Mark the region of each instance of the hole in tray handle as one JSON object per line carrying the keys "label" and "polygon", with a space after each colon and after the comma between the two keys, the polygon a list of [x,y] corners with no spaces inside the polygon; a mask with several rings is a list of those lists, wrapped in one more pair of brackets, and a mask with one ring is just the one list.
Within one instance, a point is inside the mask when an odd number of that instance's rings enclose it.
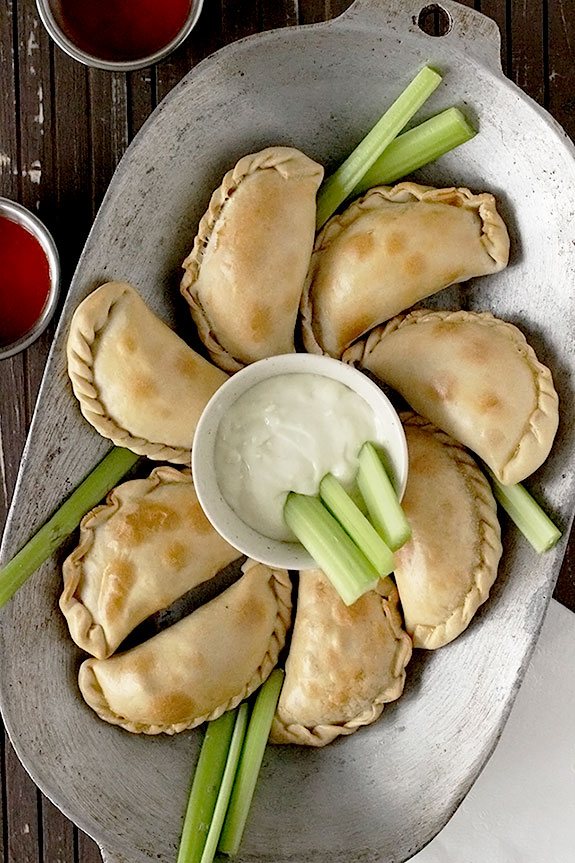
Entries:
{"label": "hole in tray handle", "polygon": [[417,24],[422,31],[431,36],[438,37],[444,36],[451,30],[452,24],[452,19],[450,15],[440,4],[433,3],[427,5],[421,10],[417,19]]}

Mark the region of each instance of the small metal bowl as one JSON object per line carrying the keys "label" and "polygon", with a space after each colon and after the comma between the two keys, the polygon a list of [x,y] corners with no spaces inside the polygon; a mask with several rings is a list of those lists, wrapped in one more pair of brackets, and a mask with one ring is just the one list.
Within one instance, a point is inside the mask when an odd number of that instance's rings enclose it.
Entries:
{"label": "small metal bowl", "polygon": [[48,260],[50,277],[50,291],[47,300],[39,317],[31,329],[14,342],[4,346],[0,346],[0,360],[7,358],[25,349],[35,341],[47,327],[55,311],[58,301],[60,286],[60,265],[58,253],[54,240],[45,226],[36,216],[23,206],[11,200],[0,197],[0,216],[20,225],[30,232],[37,239],[45,253]]}
{"label": "small metal bowl", "polygon": [[154,64],[168,56],[174,50],[187,38],[197,22],[202,9],[204,0],[192,0],[188,17],[181,30],[171,41],[162,48],[154,53],[135,60],[117,61],[106,60],[90,54],[76,45],[62,29],[54,12],[54,0],[36,0],[37,8],[41,19],[48,33],[60,48],[72,58],[90,67],[112,71],[129,72],[145,68]]}

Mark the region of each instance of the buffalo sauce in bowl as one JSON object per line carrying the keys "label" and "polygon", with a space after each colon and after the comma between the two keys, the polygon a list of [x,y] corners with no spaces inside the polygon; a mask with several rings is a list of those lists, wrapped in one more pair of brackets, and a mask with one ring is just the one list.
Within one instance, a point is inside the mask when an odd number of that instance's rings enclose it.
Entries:
{"label": "buffalo sauce in bowl", "polygon": [[176,37],[186,22],[190,11],[191,0],[57,0],[53,6],[62,28],[71,41],[88,54],[112,62],[136,60],[156,53]]}
{"label": "buffalo sauce in bowl", "polygon": [[142,69],[155,63],[167,56],[187,38],[199,18],[204,0],[35,0],[43,24],[54,41],[71,57],[91,67],[124,72]]}
{"label": "buffalo sauce in bowl", "polygon": [[33,214],[15,202],[0,198],[0,359],[14,354],[25,348],[40,335],[47,325],[57,303],[59,283],[59,265],[57,252],[53,240],[44,226]]}

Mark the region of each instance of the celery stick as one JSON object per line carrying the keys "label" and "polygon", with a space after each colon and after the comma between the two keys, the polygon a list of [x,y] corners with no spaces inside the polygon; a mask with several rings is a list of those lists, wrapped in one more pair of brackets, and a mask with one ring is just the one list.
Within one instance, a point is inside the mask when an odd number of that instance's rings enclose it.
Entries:
{"label": "celery stick", "polygon": [[360,449],[359,460],[358,484],[365,501],[371,522],[392,551],[398,550],[411,536],[411,530],[399,502],[392,483],[374,445],[368,442]]}
{"label": "celery stick", "polygon": [[[243,702],[238,711],[226,763],[218,795],[200,863],[212,863],[216,852],[229,803],[245,736],[248,716],[248,704]],[[184,863],[189,863],[186,859]]]}
{"label": "celery stick", "polygon": [[417,75],[338,169],[322,184],[317,201],[317,229],[321,228],[339,206],[351,193],[379,156],[403,128],[441,82],[441,77],[437,72],[426,66]]}
{"label": "celery stick", "polygon": [[45,562],[75,529],[85,514],[103,499],[140,457],[123,448],[113,448],[53,515],[8,563],[0,571],[0,608],[9,600],[16,591],[35,571],[41,564]]}
{"label": "celery stick", "polygon": [[351,605],[362,595],[376,586],[378,578],[378,573],[336,520],[318,498],[291,492],[288,496],[284,509],[285,522],[327,576],[345,604]]}
{"label": "celery stick", "polygon": [[177,863],[200,863],[222,780],[238,711],[236,710],[225,713],[217,719],[208,723],[190,791],[179,848]]}
{"label": "celery stick", "polygon": [[485,464],[484,469],[488,475],[492,485],[494,496],[535,550],[540,553],[551,549],[563,535],[526,489],[521,484],[509,485],[503,485]]}
{"label": "celery stick", "polygon": [[471,139],[476,133],[458,108],[451,107],[408,131],[403,133],[393,140],[364,176],[354,190],[354,194],[360,194],[375,186],[389,184],[412,173],[419,168],[435,160],[445,153]]}
{"label": "celery stick", "polygon": [[256,699],[246,736],[239,766],[236,776],[230,802],[218,848],[223,853],[232,855],[238,852],[246,824],[270,731],[285,673],[280,669],[275,669],[260,689]]}
{"label": "celery stick", "polygon": [[344,488],[332,474],[327,474],[321,481],[319,489],[320,498],[339,522],[368,560],[374,567],[380,576],[385,576],[392,572],[394,567],[393,554],[373,526],[361,512]]}

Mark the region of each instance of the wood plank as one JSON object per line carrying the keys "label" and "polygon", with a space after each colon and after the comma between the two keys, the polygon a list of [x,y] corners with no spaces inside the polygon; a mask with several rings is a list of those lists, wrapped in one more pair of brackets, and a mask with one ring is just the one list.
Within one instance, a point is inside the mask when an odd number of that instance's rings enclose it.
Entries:
{"label": "wood plank", "polygon": [[194,65],[193,50],[193,33],[181,46],[168,57],[156,66],[156,92],[155,94],[156,102],[159,103]]}
{"label": "wood plank", "polygon": [[[57,206],[54,165],[56,158],[53,128],[51,40],[39,20],[34,0],[21,0],[17,6],[19,113],[20,142],[19,159],[21,178],[20,202],[41,218],[52,233],[54,229]],[[26,420],[29,425],[48,351],[54,334],[56,321],[53,321],[38,341],[24,355],[26,378]]]}
{"label": "wood plank", "polygon": [[12,25],[14,5],[14,0],[3,0],[4,10],[0,17],[0,92],[3,96],[0,100],[0,195],[8,198],[17,199],[19,194],[19,185],[20,177],[18,161],[18,130],[17,121],[18,113],[15,60],[14,55],[14,34]]}
{"label": "wood plank", "polygon": [[54,236],[60,253],[63,289],[67,288],[92,222],[92,192],[90,162],[91,158],[90,125],[87,69],[69,57],[55,45],[53,50],[54,106],[53,128],[56,145],[55,181],[57,206],[54,223]]}
{"label": "wood plank", "polygon": [[511,42],[510,33],[510,28],[511,24],[510,17],[505,0],[480,0],[477,8],[484,14],[491,18],[498,24],[501,36],[501,60],[504,73],[509,77],[511,68],[510,55]]}
{"label": "wood plank", "polygon": [[222,30],[225,44],[239,39],[259,31],[259,10],[257,0],[222,0]]}
{"label": "wood plank", "polygon": [[[18,103],[17,72],[14,53],[16,35],[14,21],[14,4],[11,0],[5,3],[6,14],[0,16],[0,83],[3,96],[0,100],[0,195],[18,200],[20,189],[18,115]],[[15,481],[27,426],[25,413],[14,393],[24,393],[25,381],[23,356],[18,355],[1,361],[0,372],[0,527],[4,524]]]}
{"label": "wood plank", "polygon": [[39,792],[20,763],[11,746],[6,748],[6,773],[7,829],[8,833],[7,842],[7,856],[9,863],[37,863],[40,859],[40,846],[38,804]]}
{"label": "wood plank", "polygon": [[[14,7],[12,0],[6,0],[0,20],[0,105],[0,195],[18,200],[20,190],[20,174],[18,144],[18,99],[17,76],[14,49],[15,42]],[[24,393],[25,381],[23,356],[19,355],[0,362],[0,529],[3,527],[14,486],[26,428],[26,418],[21,400],[13,397],[15,393]],[[7,861],[10,850],[14,845],[12,830],[13,825],[12,810],[14,798],[22,788],[20,781],[22,770],[18,763],[15,769],[20,771],[15,777],[14,768],[15,757],[0,720],[0,804],[2,815],[2,828],[0,832],[0,861]]]}
{"label": "wood plank", "polygon": [[[228,0],[223,11],[218,3],[206,3],[197,29],[184,46],[156,69],[133,74],[113,91],[112,77],[94,82],[100,73],[90,73],[89,103],[86,70],[54,47],[52,56],[54,82],[52,130],[55,151],[38,138],[31,110],[34,82],[25,46],[19,37],[20,72],[14,73],[11,17],[15,3],[11,0],[1,0],[0,19],[0,194],[29,201],[33,207],[39,199],[42,216],[49,222],[61,251],[66,285],[88,231],[96,207],[125,146],[153,108],[156,98],[165,95],[191,66],[225,42],[262,29],[294,23],[299,4],[299,22],[309,23],[338,15],[350,4],[345,0],[304,0],[289,2]],[[505,5],[504,0],[465,1],[494,18],[502,29],[504,63],[521,86],[541,101],[547,98],[550,109],[571,136],[575,136],[575,24],[571,0],[549,0],[548,78],[540,79],[537,64],[546,60],[545,30],[537,24],[544,9],[544,0]],[[66,863],[74,859],[74,829],[49,802],[42,803],[40,826],[34,802],[37,793],[11,750],[7,751],[0,737],[0,776],[6,780],[7,790],[4,801],[0,790],[3,823],[0,832],[0,860],[12,863]],[[50,338],[48,333],[43,342],[19,358],[3,361],[0,366],[0,526],[13,488],[36,384]],[[575,543],[572,539],[555,596],[575,606]],[[101,863],[96,844],[81,833],[76,840],[79,863]],[[18,16],[23,32],[31,33],[33,5],[31,0],[19,0]],[[42,80],[49,76],[50,54],[41,43],[31,46],[32,56],[38,59]],[[38,191],[29,174],[35,152],[41,152],[42,182]],[[26,91],[26,108],[18,106],[17,78]],[[22,143],[19,155],[16,116],[22,111]],[[52,188],[42,185],[51,158]],[[13,394],[23,391],[28,380],[28,393],[25,406]],[[513,27],[508,38],[505,25]]]}
{"label": "wood plank", "polygon": [[336,17],[344,12],[351,4],[352,0],[326,0],[325,9],[325,16],[326,20]]}
{"label": "wood plank", "polygon": [[328,7],[329,0],[299,0],[298,6],[299,12],[299,24],[311,24],[326,20],[330,17]]}
{"label": "wood plank", "polygon": [[[571,138],[575,140],[575,17],[572,0],[548,0],[547,61],[547,107]],[[554,594],[555,598],[575,611],[575,527],[574,525]]]}
{"label": "wood plank", "polygon": [[546,75],[545,70],[544,26],[544,0],[529,0],[529,3],[511,3],[511,77],[520,87],[540,104],[544,104]]}
{"label": "wood plank", "polygon": [[128,135],[129,141],[135,136],[156,105],[156,81],[154,68],[148,68],[130,73],[127,77],[128,103]]}
{"label": "wood plank", "polygon": [[297,0],[283,0],[283,2],[266,2],[266,0],[262,0],[260,8],[259,22],[261,30],[265,30],[282,27],[295,25],[298,21],[298,4]]}

